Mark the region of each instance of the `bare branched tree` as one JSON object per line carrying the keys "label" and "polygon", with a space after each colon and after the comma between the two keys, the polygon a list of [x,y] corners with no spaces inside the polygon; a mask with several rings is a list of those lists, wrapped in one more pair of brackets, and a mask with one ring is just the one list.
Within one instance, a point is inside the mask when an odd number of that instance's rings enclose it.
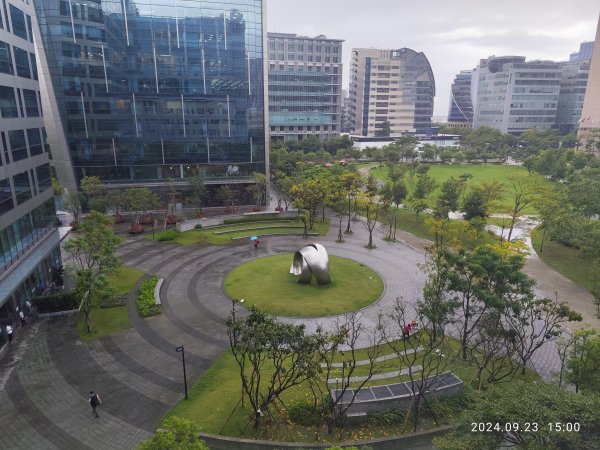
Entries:
{"label": "bare branched tree", "polygon": [[[420,309],[418,305],[415,311],[404,299],[398,297],[393,311],[388,317],[389,322],[383,327],[384,331],[385,341],[397,356],[400,368],[405,367],[409,379],[408,386],[411,390],[412,398],[407,413],[404,426],[406,427],[411,413],[413,420],[413,431],[417,430],[422,402],[428,404],[427,396],[439,382],[439,377],[446,369],[449,363],[448,358],[450,351],[447,338],[442,334],[438,334],[437,339],[432,339],[432,323]],[[418,322],[420,328],[408,337],[404,336],[400,339],[406,326],[410,326],[414,319]],[[437,422],[437,418],[433,419]]]}

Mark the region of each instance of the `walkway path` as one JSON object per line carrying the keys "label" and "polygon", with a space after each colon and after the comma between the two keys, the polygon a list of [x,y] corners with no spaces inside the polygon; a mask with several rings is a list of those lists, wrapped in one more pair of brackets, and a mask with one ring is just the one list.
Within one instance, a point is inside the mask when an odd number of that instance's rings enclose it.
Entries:
{"label": "walkway path", "polygon": [[[267,255],[293,251],[307,244],[302,238],[286,236],[261,238],[261,248],[256,250],[246,241],[227,246],[183,246],[156,243],[141,237],[130,239],[120,247],[119,252],[125,263],[165,279],[161,292],[162,314],[142,321],[131,308],[132,329],[88,343],[81,342],[76,335],[75,318],[46,319],[16,330],[16,340],[0,358],[0,449],[133,449],[141,440],[149,438],[161,417],[184,396],[180,354],[175,352],[176,346],[185,345],[188,379],[191,384],[203,374],[229,346],[224,324],[233,304],[222,291],[222,280],[227,272],[244,261]],[[375,232],[376,250],[366,250],[367,231],[361,223],[353,222],[353,235],[346,235],[345,243],[336,243],[337,227],[333,223],[328,235],[314,240],[325,244],[331,254],[353,258],[368,265],[384,277],[385,285],[382,299],[361,311],[361,324],[374,326],[380,313],[386,313],[399,295],[412,303],[419,297],[425,277],[417,265],[424,262],[426,241],[402,232],[398,243],[384,242],[382,229]],[[536,356],[534,363],[546,378],[556,364],[556,357],[549,350]],[[89,390],[97,390],[103,399],[99,419],[93,419],[87,400]],[[287,319],[292,322],[305,324],[312,331],[319,322],[329,327],[335,325],[336,316],[320,319]]]}

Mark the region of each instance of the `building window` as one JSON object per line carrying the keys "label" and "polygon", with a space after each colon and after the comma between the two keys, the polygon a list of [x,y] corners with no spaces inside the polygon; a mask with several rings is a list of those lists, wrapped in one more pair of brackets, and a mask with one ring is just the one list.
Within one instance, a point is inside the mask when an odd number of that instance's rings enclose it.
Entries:
{"label": "building window", "polygon": [[16,69],[18,76],[27,78],[31,78],[28,52],[17,47],[13,47]]}
{"label": "building window", "polygon": [[0,215],[6,213],[14,208],[14,203],[12,195],[12,191],[10,185],[9,179],[5,179],[0,181]]}
{"label": "building window", "polygon": [[13,33],[17,36],[27,40],[27,30],[25,20],[25,15],[22,11],[11,4],[9,4]]}
{"label": "building window", "polygon": [[12,130],[8,131],[8,135],[11,149],[12,157],[13,162],[28,158],[27,147],[25,138],[25,134],[23,130]]}
{"label": "building window", "polygon": [[37,100],[37,96],[36,91],[25,89],[23,89],[23,94],[25,102],[25,109],[27,117],[40,117],[39,110]]}
{"label": "building window", "polygon": [[39,130],[38,128],[34,128],[30,129],[27,129],[27,135],[31,157],[32,156],[44,153],[43,152],[43,148]]}
{"label": "building window", "polygon": [[0,72],[9,74],[13,75],[14,71],[12,61],[9,44],[8,44],[0,40]]}
{"label": "building window", "polygon": [[43,165],[36,168],[36,172],[38,183],[38,188],[40,193],[50,188],[51,188],[51,174],[49,162]]}
{"label": "building window", "polygon": [[36,60],[35,55],[32,53],[30,53],[30,58],[31,66],[33,77],[34,80],[38,80],[38,76]]}
{"label": "building window", "polygon": [[5,132],[0,132],[0,135],[2,143],[4,153],[5,157],[5,163],[8,164],[10,163],[10,153],[6,138]]}
{"label": "building window", "polygon": [[15,95],[13,87],[4,86],[0,86],[0,116],[3,118],[13,118],[18,117],[17,103],[16,102]]}
{"label": "building window", "polygon": [[16,195],[17,205],[21,204],[32,198],[31,188],[29,178],[27,171],[23,172],[13,176],[13,182]]}

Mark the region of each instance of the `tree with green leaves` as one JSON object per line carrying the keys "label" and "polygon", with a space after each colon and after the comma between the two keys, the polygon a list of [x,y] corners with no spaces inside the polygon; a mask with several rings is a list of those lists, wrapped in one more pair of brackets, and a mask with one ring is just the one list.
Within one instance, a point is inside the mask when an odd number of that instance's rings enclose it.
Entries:
{"label": "tree with green leaves", "polygon": [[470,220],[478,217],[485,220],[488,216],[487,208],[487,204],[484,193],[481,189],[473,188],[466,196],[463,203],[464,217],[465,220]]}
{"label": "tree with green leaves", "polygon": [[96,211],[92,212],[80,226],[78,235],[66,242],[64,248],[71,258],[71,270],[75,273],[77,284],[77,289],[82,299],[80,310],[84,315],[84,326],[87,332],[92,332],[91,310],[94,303],[108,287],[104,276],[115,272],[121,263],[120,258],[115,255],[116,248],[122,239],[114,234],[111,219]]}
{"label": "tree with green leaves", "polygon": [[223,185],[219,187],[217,193],[217,197],[220,201],[225,207],[226,212],[235,212],[235,195],[233,191],[229,185]]}
{"label": "tree with green leaves", "polygon": [[509,230],[507,238],[508,242],[512,239],[512,235],[516,221],[520,214],[529,207],[536,203],[541,196],[544,196],[545,190],[537,183],[529,178],[521,177],[522,176],[509,175],[507,178],[507,191],[512,203],[509,209],[510,219]]}
{"label": "tree with green leaves", "polygon": [[310,178],[300,182],[292,187],[291,192],[293,203],[296,208],[305,210],[308,215],[308,224],[310,229],[312,230],[318,213],[325,204],[326,206],[328,199],[328,183],[323,179],[314,179]]}
{"label": "tree with green leaves", "polygon": [[407,190],[405,184],[401,181],[389,182],[384,185],[381,193],[385,200],[394,205],[393,218],[390,222],[390,229],[388,235],[389,238],[396,242],[396,234],[398,210],[400,205],[402,204],[407,195]]}
{"label": "tree with green leaves", "polygon": [[66,211],[70,213],[73,217],[73,223],[78,225],[79,221],[79,217],[81,213],[81,207],[82,195],[79,191],[75,190],[67,190],[66,196],[64,199],[64,207]]}
{"label": "tree with green leaves", "polygon": [[575,391],[595,392],[600,395],[600,337],[595,329],[585,327],[581,329],[573,332],[573,348],[569,353],[568,358],[566,363],[567,371],[565,375],[566,380],[575,386]]}
{"label": "tree with green leaves", "polygon": [[360,190],[362,183],[362,179],[361,175],[357,172],[346,172],[341,176],[340,181],[340,190],[341,192],[347,200],[347,211],[348,218],[345,233],[348,234],[352,233],[351,224],[352,202],[357,195]]}
{"label": "tree with green leaves", "polygon": [[370,174],[365,183],[364,190],[359,193],[357,201],[359,207],[366,219],[365,226],[369,234],[369,238],[367,248],[371,249],[376,247],[373,240],[373,232],[378,220],[380,209],[380,204],[377,197],[378,189],[377,180]]}
{"label": "tree with green leaves", "polygon": [[376,136],[379,136],[386,137],[391,135],[391,123],[388,121],[384,121],[381,125],[380,129],[375,132]]}
{"label": "tree with green leaves", "polygon": [[[552,450],[600,448],[600,395],[592,394],[583,396],[562,390],[551,384],[539,381],[532,383],[525,382],[497,385],[478,393],[469,393],[463,400],[463,413],[458,426],[450,433],[434,438],[434,445],[441,450],[475,449],[482,450],[494,450],[507,447],[525,450]],[[577,432],[571,428],[567,431],[567,424],[577,424]]]}
{"label": "tree with green leaves", "polygon": [[159,208],[161,203],[157,195],[148,188],[128,188],[124,194],[125,198],[124,207],[125,209],[134,213],[134,218],[133,225],[137,224],[141,213],[145,215],[148,210]]}
{"label": "tree with green leaves", "polygon": [[107,206],[106,195],[106,187],[102,183],[99,176],[86,176],[81,179],[80,183],[81,189],[87,198],[87,204],[89,209],[103,213],[106,213]]}
{"label": "tree with green leaves", "polygon": [[421,198],[415,198],[414,196],[409,199],[409,204],[412,210],[415,211],[417,220],[418,220],[419,216],[420,213],[426,210],[429,206],[429,204],[425,199]]}
{"label": "tree with green leaves", "polygon": [[418,199],[425,199],[436,187],[436,182],[426,173],[418,173],[417,179],[414,190],[413,189],[412,197]]}
{"label": "tree with green leaves", "polygon": [[[271,414],[270,408],[278,401],[285,408],[282,398],[284,392],[307,381],[316,375],[320,369],[317,350],[323,346],[319,335],[305,335],[304,325],[287,324],[279,321],[273,316],[262,312],[253,306],[248,317],[236,318],[234,309],[226,322],[231,351],[238,366],[243,395],[248,401],[252,409],[251,415],[254,428],[258,428],[264,416]],[[271,376],[263,376],[268,367]]]}
{"label": "tree with green leaves", "polygon": [[499,250],[489,246],[478,246],[471,250],[460,248],[456,250],[443,247],[436,249],[436,257],[444,261],[439,266],[446,284],[444,288],[448,300],[459,317],[458,325],[463,359],[467,360],[470,339],[479,322],[488,311],[493,310],[502,313],[516,302],[525,299],[533,298],[533,289],[534,281],[523,273],[523,269],[525,262],[523,255],[517,251],[508,251],[503,254]]}
{"label": "tree with green leaves", "polygon": [[453,177],[451,177],[441,184],[441,191],[437,199],[434,213],[436,217],[447,219],[449,218],[449,213],[458,209],[458,205],[460,194],[460,181]]}
{"label": "tree with green leaves", "polygon": [[164,420],[154,436],[150,439],[141,443],[137,450],[210,450],[203,441],[199,439],[200,427],[189,419],[172,416]]}
{"label": "tree with green leaves", "polygon": [[196,213],[199,217],[202,213],[202,208],[204,199],[207,195],[207,191],[206,187],[204,183],[204,179],[201,175],[197,175],[188,179],[191,187],[190,194],[188,198],[196,207]]}
{"label": "tree with green leaves", "polygon": [[255,172],[253,176],[254,180],[253,184],[246,189],[252,196],[255,202],[256,207],[259,211],[266,199],[267,189],[267,179],[265,175],[261,173]]}

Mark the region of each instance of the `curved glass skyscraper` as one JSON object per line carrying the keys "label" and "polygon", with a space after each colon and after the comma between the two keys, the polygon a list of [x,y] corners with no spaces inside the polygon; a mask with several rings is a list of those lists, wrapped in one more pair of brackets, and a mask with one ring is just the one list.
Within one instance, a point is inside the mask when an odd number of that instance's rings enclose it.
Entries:
{"label": "curved glass skyscraper", "polygon": [[53,149],[54,163],[62,182],[70,188],[85,175],[97,175],[106,183],[151,185],[166,179],[179,179],[201,174],[209,180],[225,180],[229,177],[244,178],[255,172],[266,173],[265,88],[263,49],[264,28],[262,0],[243,0],[215,2],[183,0],[136,1],[124,0],[36,0],[36,4],[47,62],[47,91],[54,91],[62,124],[49,134]]}
{"label": "curved glass skyscraper", "polygon": [[351,133],[359,134],[363,136],[375,136],[385,133],[384,128],[389,122],[389,135],[399,135],[406,132],[425,132],[430,129],[435,91],[435,82],[430,64],[423,52],[417,52],[408,48],[393,50],[354,48],[352,53],[350,73],[349,108]]}

